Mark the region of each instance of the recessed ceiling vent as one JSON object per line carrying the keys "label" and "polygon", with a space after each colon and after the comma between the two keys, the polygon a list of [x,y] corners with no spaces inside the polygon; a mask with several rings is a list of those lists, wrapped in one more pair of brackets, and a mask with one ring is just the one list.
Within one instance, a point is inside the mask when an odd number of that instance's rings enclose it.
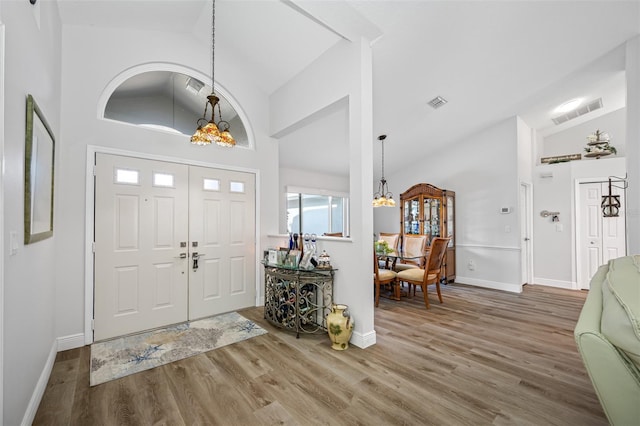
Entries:
{"label": "recessed ceiling vent", "polygon": [[602,108],[603,104],[601,98],[598,99],[567,113],[551,119],[554,123],[554,124],[558,125],[593,111]]}
{"label": "recessed ceiling vent", "polygon": [[448,102],[447,100],[440,96],[437,96],[428,102],[429,105],[435,109],[436,109],[442,106]]}

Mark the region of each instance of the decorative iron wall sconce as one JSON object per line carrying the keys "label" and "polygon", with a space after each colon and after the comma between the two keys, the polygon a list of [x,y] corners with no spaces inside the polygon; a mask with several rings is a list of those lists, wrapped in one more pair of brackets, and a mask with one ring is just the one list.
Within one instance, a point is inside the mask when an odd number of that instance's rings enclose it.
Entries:
{"label": "decorative iron wall sconce", "polygon": [[612,184],[612,177],[609,177],[608,194],[602,196],[601,208],[602,208],[603,217],[619,217],[619,213],[621,206],[620,195],[613,195],[612,191],[612,187],[619,188],[625,190],[628,184],[626,181],[626,175],[624,179],[613,176],[614,178],[621,179],[623,183],[623,187],[617,186]]}

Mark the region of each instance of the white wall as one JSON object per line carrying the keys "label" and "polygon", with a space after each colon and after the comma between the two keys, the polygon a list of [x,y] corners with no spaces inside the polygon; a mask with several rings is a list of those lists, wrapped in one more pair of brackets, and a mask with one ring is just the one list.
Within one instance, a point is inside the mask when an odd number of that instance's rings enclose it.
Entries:
{"label": "white wall", "polygon": [[[5,238],[4,227],[4,166],[0,174],[0,241],[3,243],[0,247],[0,423],[1,425],[4,411],[3,406],[3,397],[4,381],[3,377],[4,337],[4,266],[4,244]],[[0,130],[0,160],[0,164],[4,164],[4,103],[5,59],[4,55],[5,49],[5,28],[2,17],[2,10],[0,7]]]}
{"label": "white wall", "polygon": [[[60,113],[59,109],[61,66],[60,56],[61,28],[55,2],[41,1],[34,7],[28,1],[12,2],[2,1],[0,5],[2,20],[6,26],[5,57],[4,130],[4,236],[4,310],[3,399],[4,414],[3,419],[4,425],[17,425],[23,421],[30,423],[40,399],[32,401],[34,391],[44,372],[45,386],[55,347],[55,249],[61,232],[58,226],[60,215],[54,213],[54,237],[25,247],[23,243],[24,226],[23,222],[25,115],[27,95],[32,93],[56,137],[56,174],[61,170],[60,146],[64,144],[60,131]],[[17,236],[17,252],[11,256],[8,238],[13,231]],[[61,204],[57,191],[55,197],[56,208]]]}
{"label": "white wall", "polygon": [[[456,282],[518,292],[522,288],[518,284],[520,277],[520,261],[518,211],[518,199],[519,189],[517,159],[518,117],[513,117],[486,129],[482,130],[470,137],[435,151],[426,151],[418,161],[407,164],[403,171],[386,177],[393,192],[398,195],[417,183],[424,182],[456,192]],[[399,207],[393,208],[378,208],[374,210],[375,232],[400,231]],[[512,214],[500,214],[500,207],[511,207]],[[467,265],[471,259],[475,264],[475,270],[470,270]]]}
{"label": "white wall", "polygon": [[141,64],[181,64],[181,71],[207,82],[210,58],[203,54],[209,47],[187,34],[166,32],[145,32],[132,30],[74,26],[68,26],[63,29],[62,121],[61,138],[64,142],[60,151],[61,166],[58,182],[58,246],[65,248],[57,252],[55,273],[57,286],[56,299],[58,320],[56,330],[57,336],[75,336],[84,331],[85,309],[85,283],[84,279],[85,245],[85,208],[86,154],[88,145],[120,149],[191,161],[205,162],[212,165],[259,171],[258,225],[260,232],[259,248],[267,245],[265,234],[277,232],[277,205],[271,201],[278,198],[278,146],[268,135],[268,103],[266,94],[252,84],[230,56],[216,62],[216,87],[224,89],[233,96],[248,118],[250,127],[255,138],[255,150],[239,148],[229,149],[216,146],[203,147],[191,145],[187,136],[170,134],[99,119],[98,105],[105,88],[124,72]]}
{"label": "white wall", "polygon": [[371,283],[371,239],[373,224],[370,187],[373,179],[371,142],[372,138],[372,61],[370,44],[366,39],[354,42],[341,41],[328,50],[308,67],[273,94],[270,99],[272,107],[271,130],[273,135],[284,135],[303,124],[321,110],[346,98],[348,102],[349,189],[351,213],[351,238],[338,241],[324,241],[317,248],[327,250],[332,257],[332,265],[340,269],[336,275],[334,289],[334,300],[348,305],[355,321],[352,343],[363,348],[376,342],[373,324],[373,287]]}
{"label": "white wall", "polygon": [[[588,121],[563,131],[544,138],[543,147],[543,151],[540,156],[544,157],[574,154],[585,154],[584,149],[587,142],[587,136],[598,129],[609,134],[611,138],[611,145],[615,147],[617,151],[617,156],[625,157],[626,147],[626,108],[622,108],[608,114],[601,116],[596,119]],[[583,161],[596,161],[596,158],[583,158]]]}
{"label": "white wall", "polygon": [[[534,283],[567,288],[577,288],[576,279],[575,212],[575,180],[585,178],[601,178],[605,181],[608,176],[624,176],[626,172],[625,160],[622,154],[626,149],[626,112],[624,108],[547,137],[542,142],[543,150],[538,157],[582,153],[586,143],[586,137],[597,129],[609,133],[619,154],[598,159],[590,158],[560,164],[540,164],[537,157],[533,175],[533,223]],[[539,215],[541,210],[560,211],[560,222],[552,223],[550,217],[543,218]],[[551,173],[554,177],[542,177]]]}
{"label": "white wall", "polygon": [[640,35],[627,42],[626,51],[627,102],[627,167],[629,184],[627,194],[627,229],[629,254],[640,254],[640,118]]}

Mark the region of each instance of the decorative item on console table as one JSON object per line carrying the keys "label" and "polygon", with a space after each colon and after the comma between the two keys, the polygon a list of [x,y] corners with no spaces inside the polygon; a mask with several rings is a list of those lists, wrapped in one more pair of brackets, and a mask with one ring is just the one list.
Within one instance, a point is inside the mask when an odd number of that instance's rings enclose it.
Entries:
{"label": "decorative item on console table", "polygon": [[354,324],[348,311],[348,306],[341,304],[333,304],[331,311],[327,317],[328,333],[332,343],[332,349],[339,350],[344,350],[348,349],[348,344],[352,334]]}
{"label": "decorative item on console table", "polygon": [[317,268],[320,269],[331,269],[330,258],[329,254],[324,250],[323,250],[318,259],[318,263]]}

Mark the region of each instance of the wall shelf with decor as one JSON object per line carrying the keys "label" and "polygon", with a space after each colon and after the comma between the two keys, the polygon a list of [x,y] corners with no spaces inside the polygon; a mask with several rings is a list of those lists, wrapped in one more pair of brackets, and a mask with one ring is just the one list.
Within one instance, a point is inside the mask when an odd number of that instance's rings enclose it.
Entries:
{"label": "wall shelf with decor", "polygon": [[401,239],[402,245],[406,235],[427,235],[427,246],[431,245],[431,240],[436,237],[451,237],[447,251],[443,275],[447,282],[453,282],[456,276],[455,251],[455,192],[438,188],[430,184],[420,183],[411,187],[400,195]]}
{"label": "wall shelf with decor", "polygon": [[587,137],[588,142],[585,148],[585,152],[584,156],[588,158],[594,158],[598,159],[602,157],[617,153],[616,148],[610,144],[610,138],[608,134],[600,131],[601,130],[597,130],[592,134]]}

